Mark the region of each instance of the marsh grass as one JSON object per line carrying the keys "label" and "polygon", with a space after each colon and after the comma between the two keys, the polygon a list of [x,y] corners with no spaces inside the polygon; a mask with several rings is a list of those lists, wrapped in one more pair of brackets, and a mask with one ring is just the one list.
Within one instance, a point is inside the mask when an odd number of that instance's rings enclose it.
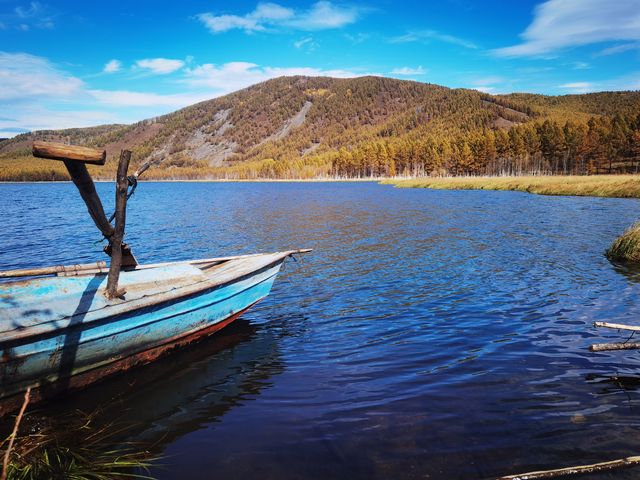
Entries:
{"label": "marsh grass", "polygon": [[592,176],[533,176],[511,177],[441,177],[400,180],[392,179],[381,182],[404,188],[420,188],[462,190],[505,190],[518,191],[546,195],[564,195],[627,198],[640,198],[640,175],[594,175]]}
{"label": "marsh grass", "polygon": [[[43,420],[26,422],[31,425],[26,427],[29,433],[19,434],[12,449],[7,474],[7,480],[65,479],[86,480],[127,479],[151,479],[148,470],[152,461],[156,460],[149,451],[137,449],[135,444],[128,443],[124,444],[119,440],[127,427],[119,427],[113,424],[99,425],[96,419],[98,412],[88,414],[81,412],[75,412],[62,419],[58,418],[54,422]],[[0,449],[7,448],[8,438],[0,444]]]}
{"label": "marsh grass", "polygon": [[629,228],[620,236],[616,239],[612,245],[606,252],[606,256],[611,260],[640,262],[640,221]]}

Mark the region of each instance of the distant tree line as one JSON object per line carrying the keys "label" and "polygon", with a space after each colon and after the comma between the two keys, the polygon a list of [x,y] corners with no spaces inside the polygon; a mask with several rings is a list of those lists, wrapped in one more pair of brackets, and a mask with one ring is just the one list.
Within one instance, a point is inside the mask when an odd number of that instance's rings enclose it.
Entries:
{"label": "distant tree line", "polygon": [[405,175],[412,176],[436,175],[504,175],[545,174],[568,174],[637,173],[640,169],[640,114],[627,116],[618,114],[612,117],[591,117],[585,124],[569,120],[562,124],[555,121],[532,122],[513,126],[509,129],[485,129],[462,133],[452,136],[428,135],[418,138],[388,138],[364,143],[353,149],[341,148],[331,157],[331,175],[343,177],[371,177]]}

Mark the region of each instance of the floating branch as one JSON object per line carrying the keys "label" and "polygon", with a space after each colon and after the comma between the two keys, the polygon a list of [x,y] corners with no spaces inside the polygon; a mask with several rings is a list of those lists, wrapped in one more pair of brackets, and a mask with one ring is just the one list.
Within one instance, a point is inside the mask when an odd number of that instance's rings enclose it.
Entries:
{"label": "floating branch", "polygon": [[628,343],[612,343],[594,344],[589,347],[589,350],[592,352],[611,351],[616,350],[625,350],[640,349],[640,343],[636,342],[632,342]]}
{"label": "floating branch", "polygon": [[596,327],[601,327],[614,329],[634,331],[639,331],[640,333],[640,326],[636,326],[621,324],[612,323],[604,322],[595,322],[594,325]]}
{"label": "floating branch", "polygon": [[497,480],[533,480],[555,478],[565,476],[611,470],[634,466],[640,464],[640,456],[631,456],[625,458],[604,462],[587,465],[576,466],[557,469],[536,471],[521,474],[504,476],[498,478]]}

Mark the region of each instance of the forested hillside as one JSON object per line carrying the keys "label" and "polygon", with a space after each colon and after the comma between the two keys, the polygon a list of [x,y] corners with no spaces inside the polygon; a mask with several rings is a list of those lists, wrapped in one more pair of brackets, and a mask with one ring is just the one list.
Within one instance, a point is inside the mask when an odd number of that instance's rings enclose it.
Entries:
{"label": "forested hillside", "polygon": [[225,96],[191,106],[170,114],[130,125],[108,125],[99,127],[30,133],[0,142],[0,180],[53,180],[67,178],[59,163],[34,159],[28,152],[34,138],[107,148],[108,162],[105,167],[92,167],[92,173],[99,178],[112,178],[117,156],[121,148],[133,149],[134,166],[151,158],[154,163],[146,178],[171,179],[222,178],[246,179],[259,178],[308,178],[322,176],[357,177],[411,175],[523,174],[528,173],[580,174],[634,172],[640,168],[640,92],[611,92],[553,97],[528,94],[493,96],[473,90],[447,88],[435,85],[377,77],[342,79],[315,77],[280,77]]}

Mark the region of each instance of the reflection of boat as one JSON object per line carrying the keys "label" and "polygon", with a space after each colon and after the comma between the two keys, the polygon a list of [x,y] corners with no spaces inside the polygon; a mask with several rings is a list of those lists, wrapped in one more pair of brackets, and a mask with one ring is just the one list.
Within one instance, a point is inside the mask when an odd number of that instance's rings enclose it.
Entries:
{"label": "reflection of boat", "polygon": [[34,141],[33,154],[39,157],[63,161],[94,222],[109,244],[104,250],[112,259],[107,273],[105,262],[67,267],[50,267],[0,272],[0,278],[41,277],[0,284],[0,415],[16,408],[21,401],[20,393],[31,390],[31,401],[37,401],[88,385],[106,376],[155,359],[164,353],[219,330],[233,321],[254,303],[267,296],[284,260],[291,255],[310,250],[290,250],[282,252],[140,266],[124,241],[127,202],[137,186],[137,179],[151,164],[150,160],[131,176],[127,175],[131,152],[122,150],[118,166],[116,186],[116,210],[108,220],[85,163],[104,165],[107,152],[89,148]]}
{"label": "reflection of boat", "polygon": [[200,428],[206,423],[214,422],[236,406],[259,394],[261,390],[269,385],[269,378],[283,372],[276,338],[266,330],[259,330],[247,321],[240,319],[221,334],[211,337],[157,361],[114,377],[83,391],[48,404],[43,410],[35,412],[33,418],[45,417],[43,421],[64,427],[67,416],[77,410],[93,413],[95,421],[109,425],[113,423],[122,442],[130,442],[158,451],[165,445],[180,437]]}
{"label": "reflection of boat", "polygon": [[298,251],[287,251],[278,253],[253,255],[203,262],[170,263],[146,268],[142,265],[121,273],[119,286],[127,291],[122,297],[109,300],[103,294],[107,280],[105,274],[88,274],[72,277],[50,277],[0,284],[0,380],[2,387],[0,412],[8,411],[21,401],[20,394],[28,387],[33,387],[32,399],[37,400],[87,385],[105,376],[157,358],[165,352],[223,328],[256,302],[267,296],[284,260]]}

